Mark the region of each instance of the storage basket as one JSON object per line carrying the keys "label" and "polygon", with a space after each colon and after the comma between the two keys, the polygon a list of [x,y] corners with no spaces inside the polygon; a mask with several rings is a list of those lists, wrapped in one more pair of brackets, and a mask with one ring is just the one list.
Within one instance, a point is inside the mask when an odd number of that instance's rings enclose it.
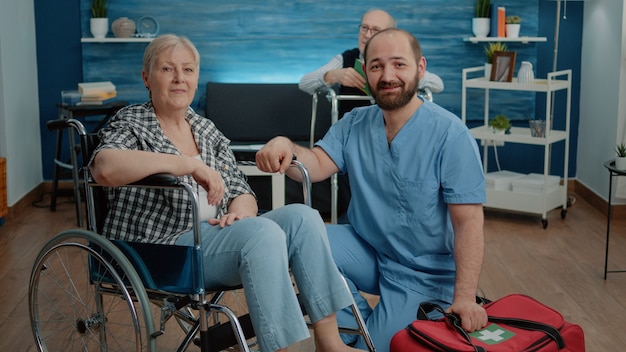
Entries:
{"label": "storage basket", "polygon": [[0,219],[8,215],[7,194],[6,171],[6,158],[0,158]]}

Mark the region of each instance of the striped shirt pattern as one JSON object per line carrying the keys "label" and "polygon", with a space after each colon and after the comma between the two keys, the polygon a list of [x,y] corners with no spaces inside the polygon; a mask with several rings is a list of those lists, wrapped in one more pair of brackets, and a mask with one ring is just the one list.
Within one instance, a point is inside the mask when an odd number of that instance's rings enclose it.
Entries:
{"label": "striped shirt pattern", "polygon": [[[105,191],[109,206],[109,210],[103,228],[103,235],[109,238],[128,241],[173,244],[181,233],[188,231],[192,228],[192,200],[187,192],[179,190],[124,187],[111,188],[106,186]],[[151,102],[131,105],[119,111],[104,128],[99,131],[100,143],[93,155],[104,149],[137,150],[182,155],[165,135],[160,127]],[[220,172],[225,183],[225,193],[217,212],[217,218],[226,213],[229,201],[242,194],[249,193],[255,195],[247,182],[246,176],[239,169],[234,155],[229,147],[230,140],[225,137],[210,120],[195,113],[192,108],[188,108],[185,118],[190,125],[202,158],[208,166]],[[183,182],[190,184],[196,190],[200,187],[189,174],[178,178]]]}

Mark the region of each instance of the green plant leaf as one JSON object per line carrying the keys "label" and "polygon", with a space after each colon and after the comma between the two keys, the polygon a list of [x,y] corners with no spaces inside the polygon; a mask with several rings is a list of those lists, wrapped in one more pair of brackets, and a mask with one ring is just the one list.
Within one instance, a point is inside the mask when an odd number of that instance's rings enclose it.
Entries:
{"label": "green plant leaf", "polygon": [[106,6],[107,4],[107,0],[92,0],[91,13],[93,18],[106,18],[108,14],[108,11]]}
{"label": "green plant leaf", "polygon": [[479,17],[485,18],[489,18],[490,16],[490,0],[476,0],[474,8],[474,17],[481,18]]}
{"label": "green plant leaf", "polygon": [[488,126],[498,129],[502,130],[506,130],[510,129],[511,126],[510,119],[504,115],[500,114],[491,119],[488,123]]}
{"label": "green plant leaf", "polygon": [[494,52],[499,51],[507,51],[508,47],[504,43],[500,42],[490,42],[484,47],[484,51],[486,56],[487,63],[492,63]]}
{"label": "green plant leaf", "polygon": [[626,144],[624,143],[619,143],[621,144],[617,144],[615,148],[615,151],[618,157],[626,157]]}

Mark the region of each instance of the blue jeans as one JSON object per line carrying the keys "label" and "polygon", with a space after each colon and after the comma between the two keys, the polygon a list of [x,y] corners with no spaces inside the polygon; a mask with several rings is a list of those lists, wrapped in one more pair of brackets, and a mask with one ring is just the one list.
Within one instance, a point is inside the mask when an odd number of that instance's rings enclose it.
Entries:
{"label": "blue jeans", "polygon": [[[204,257],[204,279],[207,287],[242,284],[253,326],[262,351],[274,351],[310,337],[296,297],[290,275],[290,268],[311,321],[316,321],[351,304],[351,297],[332,258],[323,221],[316,210],[301,204],[291,204],[256,217],[239,220],[224,228],[203,222],[201,228]],[[193,245],[193,232],[184,233],[175,243],[179,245]]]}

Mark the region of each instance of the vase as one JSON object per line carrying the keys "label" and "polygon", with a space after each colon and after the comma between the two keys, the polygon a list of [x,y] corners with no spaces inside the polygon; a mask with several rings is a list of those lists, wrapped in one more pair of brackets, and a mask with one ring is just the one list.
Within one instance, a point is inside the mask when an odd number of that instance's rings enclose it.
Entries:
{"label": "vase", "polygon": [[90,31],[94,38],[105,38],[107,33],[108,33],[108,18],[91,18],[90,21]]}
{"label": "vase", "polygon": [[490,31],[490,18],[473,18],[472,21],[472,28],[473,34],[477,37],[487,37]]}
{"label": "vase", "polygon": [[533,82],[534,80],[534,75],[532,63],[528,61],[522,61],[521,64],[520,68],[518,72],[518,82],[524,84],[528,84]]}
{"label": "vase", "polygon": [[111,28],[114,35],[119,38],[128,38],[133,36],[135,32],[136,27],[135,22],[127,17],[122,17],[117,19],[112,23]]}
{"label": "vase", "polygon": [[615,160],[615,168],[618,170],[626,170],[626,157],[616,157]]}
{"label": "vase", "polygon": [[490,80],[491,77],[492,65],[491,63],[485,63],[484,66],[484,75],[486,80]]}
{"label": "vase", "polygon": [[544,137],[545,135],[545,120],[529,120],[529,124],[530,132],[532,137]]}
{"label": "vase", "polygon": [[521,24],[507,24],[505,25],[506,31],[506,37],[509,38],[517,38],[520,36],[519,35]]}

